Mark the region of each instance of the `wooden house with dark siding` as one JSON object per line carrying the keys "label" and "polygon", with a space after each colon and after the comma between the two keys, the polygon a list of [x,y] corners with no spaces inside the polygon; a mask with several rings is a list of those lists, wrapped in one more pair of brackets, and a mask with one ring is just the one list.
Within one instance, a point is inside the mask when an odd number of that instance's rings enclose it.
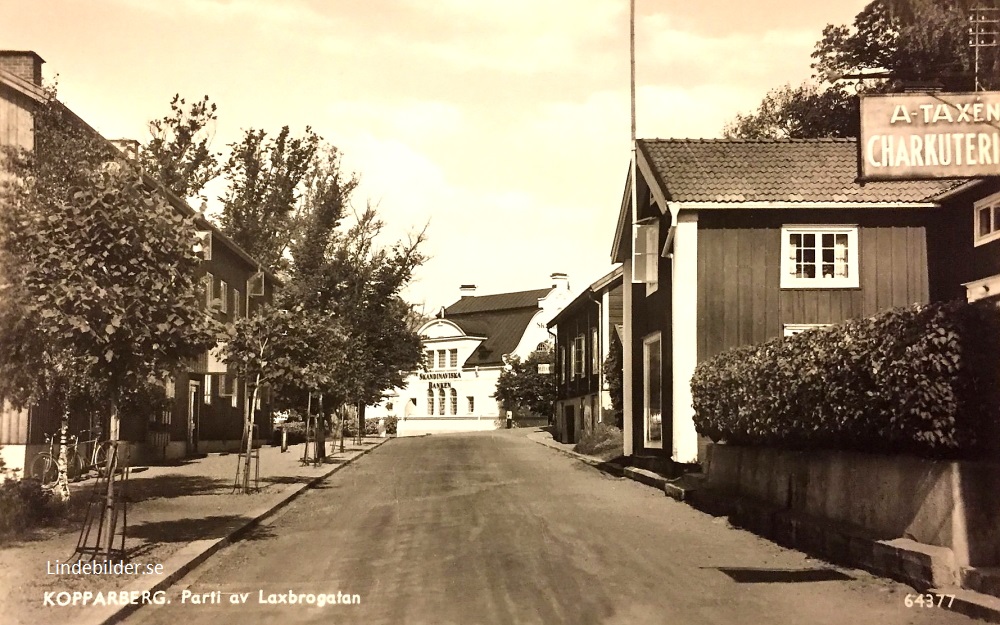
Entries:
{"label": "wooden house with dark siding", "polygon": [[549,331],[555,335],[555,371],[557,390],[554,425],[556,439],[566,443],[574,443],[599,423],[612,419],[611,401],[603,365],[609,353],[613,336],[622,322],[623,300],[622,267],[619,266],[589,286],[548,323]]}
{"label": "wooden house with dark siding", "polygon": [[[237,448],[242,435],[246,385],[229,373],[214,351],[202,354],[167,383],[166,394],[173,399],[173,410],[147,415],[123,415],[119,438],[129,442],[133,461],[145,462]],[[194,219],[201,236],[205,259],[200,269],[206,307],[213,307],[221,321],[234,321],[271,299],[279,281],[271,273],[260,270],[259,263],[181,199],[148,178],[149,191],[159,194],[180,213]],[[0,145],[30,150],[34,147],[34,109],[49,97],[41,84],[42,57],[31,51],[0,51]],[[5,471],[22,470],[43,447],[45,434],[55,432],[59,426],[59,416],[41,404],[19,412],[4,403],[0,412],[0,455]],[[262,439],[270,435],[269,395],[265,393],[255,410],[258,434]],[[71,415],[71,434],[93,426],[85,415]],[[85,132],[101,135],[64,106],[64,113]],[[109,154],[120,145],[109,142]]]}
{"label": "wooden house with dark siding", "polygon": [[625,454],[671,463],[692,464],[703,458],[704,444],[694,429],[690,379],[697,364],[727,349],[875,313],[888,308],[953,297],[974,274],[951,260],[956,216],[941,201],[969,203],[960,180],[857,183],[857,146],[854,140],[824,139],[816,140],[638,140],[634,168],[636,206],[632,207],[632,174],[627,182],[611,258],[625,266],[624,317]]}

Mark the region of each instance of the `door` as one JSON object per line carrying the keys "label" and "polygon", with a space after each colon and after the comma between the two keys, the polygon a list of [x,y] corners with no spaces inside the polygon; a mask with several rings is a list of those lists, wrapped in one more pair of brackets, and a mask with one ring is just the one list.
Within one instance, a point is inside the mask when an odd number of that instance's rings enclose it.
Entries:
{"label": "door", "polygon": [[187,455],[194,455],[198,453],[198,448],[199,428],[201,399],[200,395],[200,384],[197,382],[189,382],[188,403],[187,444]]}
{"label": "door", "polygon": [[574,412],[574,406],[568,406],[565,407],[564,417],[566,438],[566,443],[575,443],[575,429],[576,421]]}

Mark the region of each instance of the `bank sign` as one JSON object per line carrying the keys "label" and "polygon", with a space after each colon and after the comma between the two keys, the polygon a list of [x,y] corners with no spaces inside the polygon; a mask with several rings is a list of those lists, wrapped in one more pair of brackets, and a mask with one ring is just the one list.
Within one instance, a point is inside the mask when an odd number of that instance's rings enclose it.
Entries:
{"label": "bank sign", "polygon": [[1000,92],[979,92],[975,93],[934,93],[875,95],[861,96],[860,108],[859,171],[862,180],[902,180],[975,177],[1000,175]]}

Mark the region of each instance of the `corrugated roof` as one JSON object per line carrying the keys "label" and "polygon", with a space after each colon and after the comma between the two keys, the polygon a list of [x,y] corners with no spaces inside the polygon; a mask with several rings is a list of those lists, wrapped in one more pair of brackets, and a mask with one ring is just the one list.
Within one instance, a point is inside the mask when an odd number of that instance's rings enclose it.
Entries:
{"label": "corrugated roof", "polygon": [[450,315],[531,307],[537,309],[539,299],[547,296],[551,289],[537,289],[526,291],[489,295],[463,297],[458,301],[445,309],[445,317],[450,319]]}
{"label": "corrugated roof", "polygon": [[645,139],[638,141],[638,146],[653,170],[668,201],[734,203],[759,201],[776,202],[835,202],[854,203],[921,202],[963,182],[955,180],[869,182],[862,185],[857,180],[857,141],[853,139],[748,140],[728,139]]}
{"label": "corrugated roof", "polygon": [[[459,325],[467,334],[488,337],[466,361],[463,366],[467,367],[497,365],[502,364],[503,355],[515,351],[531,320],[539,310],[536,299],[533,307],[508,308],[504,310],[483,311],[461,314],[453,316],[446,313],[445,318]],[[544,295],[549,290],[542,290]]]}

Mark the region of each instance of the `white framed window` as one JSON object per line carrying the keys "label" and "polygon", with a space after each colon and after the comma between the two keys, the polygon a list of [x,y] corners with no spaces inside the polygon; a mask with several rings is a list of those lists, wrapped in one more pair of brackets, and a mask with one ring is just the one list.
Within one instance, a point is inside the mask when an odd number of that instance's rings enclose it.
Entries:
{"label": "white framed window", "polygon": [[437,368],[442,369],[446,368],[446,350],[437,350]]}
{"label": "white framed window", "polygon": [[434,350],[424,350],[424,364],[427,369],[434,369]]}
{"label": "white framed window", "polygon": [[430,417],[434,415],[435,399],[435,394],[432,388],[429,388],[427,392],[427,413]]}
{"label": "white framed window", "polygon": [[449,349],[449,368],[458,368],[458,349]]}
{"label": "white framed window", "polygon": [[212,397],[213,375],[210,374],[205,376],[205,381],[203,385],[203,403],[206,405],[210,405],[212,402]]}
{"label": "white framed window", "polygon": [[560,346],[559,350],[560,372],[560,377],[559,382],[564,383],[568,381],[568,361],[565,346]]}
{"label": "white framed window", "polygon": [[591,344],[591,369],[592,367],[591,375],[598,375],[601,369],[601,363],[598,330],[596,327],[591,329],[590,346]]}
{"label": "white framed window", "polygon": [[858,227],[851,225],[797,225],[782,227],[781,273],[780,288],[857,288],[859,284],[858,253]]}
{"label": "white framed window", "polygon": [[807,330],[818,328],[825,328],[830,326],[832,324],[783,324],[783,336],[788,337],[793,336]]}
{"label": "white framed window", "polygon": [[458,396],[456,388],[450,388],[450,405],[451,415],[457,415],[458,411]]}
{"label": "white framed window", "polygon": [[475,408],[475,396],[467,396],[467,402],[468,414],[470,415],[474,414]]}
{"label": "white framed window", "polygon": [[228,313],[229,307],[228,305],[229,291],[228,283],[224,280],[219,280],[220,313]]}
{"label": "white framed window", "polygon": [[574,340],[573,347],[573,361],[572,365],[573,369],[572,374],[573,378],[582,377],[585,375],[585,338],[583,334],[579,334]]}
{"label": "white framed window", "polygon": [[242,312],[242,296],[239,290],[234,288],[233,291],[233,311],[234,319],[238,319],[241,318]]}
{"label": "white framed window", "polygon": [[634,224],[633,253],[633,283],[646,283],[646,293],[647,297],[658,289],[659,247],[659,221],[653,221],[649,223]]}
{"label": "white framed window", "polygon": [[204,278],[206,307],[211,308],[213,304],[215,288],[215,282],[214,275],[210,272],[206,272]]}
{"label": "white framed window", "polygon": [[662,358],[662,344],[660,332],[654,332],[643,339],[643,406],[645,447],[662,448],[663,443]]}
{"label": "white framed window", "polygon": [[1000,192],[978,200],[974,205],[974,245],[978,246],[1000,238]]}
{"label": "white framed window", "polygon": [[446,394],[444,388],[440,388],[438,391],[438,396],[439,402],[438,409],[438,413],[443,417],[446,413]]}

